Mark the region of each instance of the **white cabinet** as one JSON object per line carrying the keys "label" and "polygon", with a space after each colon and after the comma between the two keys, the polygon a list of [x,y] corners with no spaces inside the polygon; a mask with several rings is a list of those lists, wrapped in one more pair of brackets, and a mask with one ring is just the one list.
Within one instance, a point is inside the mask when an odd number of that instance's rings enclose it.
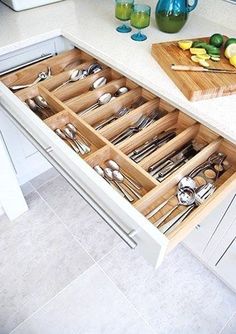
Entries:
{"label": "white cabinet", "polygon": [[211,267],[220,278],[236,292],[236,218],[223,237],[217,245],[211,257],[208,262]]}

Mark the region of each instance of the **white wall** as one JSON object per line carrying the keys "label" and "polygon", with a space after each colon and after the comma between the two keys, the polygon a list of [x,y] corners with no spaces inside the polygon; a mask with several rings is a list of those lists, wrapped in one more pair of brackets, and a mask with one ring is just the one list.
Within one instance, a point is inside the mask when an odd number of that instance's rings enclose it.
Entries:
{"label": "white wall", "polygon": [[199,0],[199,3],[197,8],[196,9],[196,14],[200,15],[210,20],[220,24],[221,25],[225,26],[230,29],[235,30],[236,22],[236,4],[231,4],[228,2],[221,0]]}

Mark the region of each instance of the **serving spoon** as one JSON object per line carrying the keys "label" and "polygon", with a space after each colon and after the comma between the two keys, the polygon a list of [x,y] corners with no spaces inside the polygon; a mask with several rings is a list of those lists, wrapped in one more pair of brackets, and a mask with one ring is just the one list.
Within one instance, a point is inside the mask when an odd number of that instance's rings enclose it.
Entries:
{"label": "serving spoon", "polygon": [[63,87],[69,83],[79,81],[77,80],[81,80],[80,79],[85,77],[85,75],[84,75],[82,70],[74,69],[76,70],[72,70],[71,72],[68,80],[61,84],[56,88],[52,91],[55,92]]}

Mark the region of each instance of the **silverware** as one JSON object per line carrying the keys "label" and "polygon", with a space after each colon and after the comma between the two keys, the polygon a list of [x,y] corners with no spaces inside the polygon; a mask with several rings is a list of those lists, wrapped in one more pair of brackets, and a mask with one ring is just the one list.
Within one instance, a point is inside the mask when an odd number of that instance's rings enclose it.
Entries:
{"label": "silverware", "polygon": [[100,122],[94,126],[95,128],[95,130],[100,130],[104,127],[123,116],[127,114],[136,108],[137,108],[147,101],[142,97],[139,98],[139,99],[130,106],[130,108],[126,107],[123,107],[121,108],[114,114],[107,119]]}
{"label": "silverware", "polygon": [[221,163],[225,160],[226,156],[224,153],[220,152],[216,153],[213,153],[206,161],[195,168],[189,175],[190,177],[194,177],[195,176],[205,169],[209,168],[212,166],[217,165]]}
{"label": "silverware", "polygon": [[122,169],[120,167],[114,160],[107,160],[106,162],[107,166],[113,170],[113,171],[117,171],[121,172],[124,178],[133,186],[138,190],[141,190],[141,185],[137,184],[137,182],[133,179]]}
{"label": "silverware", "polygon": [[78,140],[75,132],[70,129],[71,128],[65,127],[63,131],[67,137],[73,141],[80,151],[81,154],[83,155],[90,152],[90,149],[83,143]]}
{"label": "silverware", "polygon": [[107,82],[107,81],[106,77],[101,77],[97,79],[92,83],[92,84],[90,88],[90,90],[94,90],[98,88],[103,87]]}
{"label": "silverware", "polygon": [[79,115],[84,115],[84,114],[97,108],[100,106],[107,104],[111,100],[112,96],[110,93],[105,93],[101,95],[98,99],[96,103],[92,105],[88,108],[80,112],[79,111]]}
{"label": "silverware", "polygon": [[39,73],[37,78],[30,84],[22,85],[16,85],[9,88],[14,91],[22,89],[31,87],[35,85],[39,82],[43,80],[45,80],[51,76],[51,70],[49,66],[48,68],[48,72],[43,71]]}
{"label": "silverware", "polygon": [[198,206],[200,205],[214,193],[216,189],[216,187],[210,183],[206,184],[207,185],[202,186],[195,190],[195,199],[194,203],[187,208],[165,224],[159,228],[160,231],[165,234],[168,232],[170,232],[185,219],[186,219],[189,214]]}
{"label": "silverware", "polygon": [[114,189],[123,197],[125,197],[123,192],[120,191],[119,188],[116,187],[105,174],[103,169],[98,165],[94,166],[93,168],[98,174],[99,175],[103,178],[104,178],[105,181],[113,187],[113,189]]}
{"label": "silverware", "polygon": [[58,128],[53,131],[62,139],[67,142],[76,153],[80,153],[80,151],[76,145],[75,145],[73,141],[66,137],[66,136],[61,129]]}
{"label": "silverware", "polygon": [[84,77],[83,71],[82,70],[74,69],[76,70],[72,70],[70,73],[69,79],[63,83],[58,86],[58,87],[53,90],[53,92],[55,92],[63,87],[69,83],[75,82],[79,80]]}
{"label": "silverware", "polygon": [[166,132],[165,132],[156,137],[137,148],[132,152],[129,155],[129,157],[137,163],[141,161],[146,157],[153,153],[154,152],[163,145],[165,144],[176,136],[176,133],[172,131],[168,133]]}
{"label": "silverware", "polygon": [[108,179],[109,180],[115,184],[118,188],[124,195],[126,199],[130,202],[133,202],[134,200],[134,198],[118,183],[113,174],[113,172],[110,168],[106,167],[105,169],[104,167],[104,174]]}
{"label": "silverware", "polygon": [[115,180],[119,183],[120,183],[126,187],[128,188],[133,195],[139,199],[142,197],[140,193],[129,185],[125,180],[124,176],[118,171],[117,170],[113,170],[112,172],[114,179]]}
{"label": "silverware", "polygon": [[195,192],[193,189],[186,187],[187,188],[178,189],[177,192],[176,196],[178,201],[178,204],[176,205],[164,215],[154,223],[154,226],[159,227],[175,210],[181,205],[188,206],[192,205],[195,201]]}
{"label": "silverware", "polygon": [[87,75],[89,75],[97,73],[101,71],[102,70],[102,66],[100,64],[96,63],[92,64],[91,64],[86,71],[87,73]]}
{"label": "silverware", "polygon": [[38,95],[33,98],[26,99],[25,102],[30,109],[34,112],[40,117],[44,119],[49,117],[53,115],[54,114],[51,108],[48,104],[47,102],[42,96]]}
{"label": "silverware", "polygon": [[[187,159],[187,161],[197,153],[197,150],[194,149],[192,143],[186,147],[180,151],[180,152],[170,159],[171,163],[166,166],[160,170],[157,174],[157,179],[159,178],[161,179],[174,170],[175,170],[176,167],[180,167],[181,164],[186,162]],[[156,174],[152,175],[155,177]]]}
{"label": "silverware", "polygon": [[112,138],[111,142],[115,145],[130,137],[134,134],[140,131],[144,128],[146,127],[146,125],[149,121],[149,119],[144,115],[142,115],[134,125],[129,127],[113,138]]}
{"label": "silverware", "polygon": [[217,73],[221,73],[236,74],[236,70],[229,70],[225,69],[213,68],[208,67],[208,68],[200,66],[196,66],[178,65],[172,64],[171,67],[172,70],[179,71],[185,71],[200,72]]}
{"label": "silverware", "polygon": [[78,130],[72,123],[67,123],[66,126],[68,128],[76,134],[83,143],[89,147],[90,147],[91,144],[88,141]]}

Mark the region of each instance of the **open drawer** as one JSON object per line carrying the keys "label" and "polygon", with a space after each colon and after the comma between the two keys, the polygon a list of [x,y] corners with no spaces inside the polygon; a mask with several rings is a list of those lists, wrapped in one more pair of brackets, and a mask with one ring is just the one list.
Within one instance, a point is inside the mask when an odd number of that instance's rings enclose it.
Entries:
{"label": "open drawer", "polygon": [[[230,193],[236,191],[236,147],[207,128],[127,78],[80,50],[75,49],[2,77],[0,85],[0,103],[10,118],[38,149],[107,222],[132,249],[137,248],[150,263],[156,267],[161,263],[166,253],[172,249],[188,235],[194,227],[214,212],[214,208]],[[193,176],[196,189],[207,184],[215,187],[210,197],[198,202],[183,219],[166,231],[162,227],[186,210],[186,206],[178,204],[176,194],[179,182],[215,154],[220,154],[225,158]],[[183,156],[178,156],[174,162],[180,159],[182,163],[169,170],[169,159],[167,162],[168,172],[164,178],[157,177],[150,169],[168,156],[172,158],[184,150],[188,153]],[[33,82],[40,72],[48,72],[50,67],[52,76],[30,87],[11,92],[12,86]],[[141,159],[133,159],[133,152],[145,148],[151,140],[156,140],[153,149]],[[87,74],[82,78],[61,86],[66,81],[71,79],[72,69]],[[173,211],[160,226],[156,222],[171,211]],[[150,216],[149,214],[168,199],[167,204]],[[156,143],[160,136],[167,136],[166,140]],[[89,71],[95,63],[100,70]],[[93,84],[96,81],[102,83],[94,88]],[[101,102],[105,95],[106,99],[105,103]]]}

